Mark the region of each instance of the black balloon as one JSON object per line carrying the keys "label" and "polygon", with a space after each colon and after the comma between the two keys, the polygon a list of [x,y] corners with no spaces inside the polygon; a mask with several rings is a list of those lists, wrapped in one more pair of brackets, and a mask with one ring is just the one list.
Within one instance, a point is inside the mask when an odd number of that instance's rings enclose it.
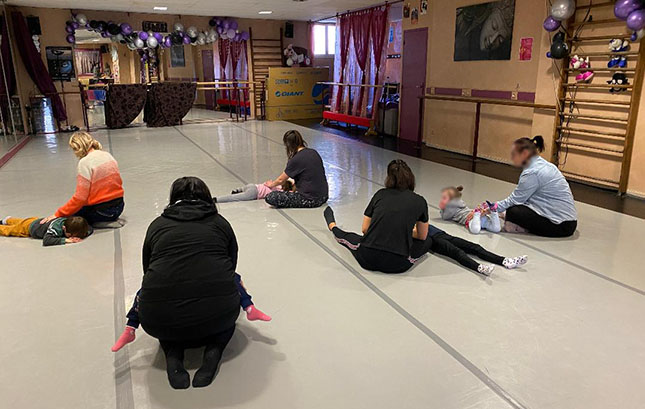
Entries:
{"label": "black balloon", "polygon": [[112,23],[108,25],[107,29],[108,33],[112,35],[116,35],[120,34],[121,30],[119,25]]}
{"label": "black balloon", "polygon": [[172,35],[171,33],[171,41],[174,45],[178,45],[183,44],[183,36],[177,33],[173,33]]}
{"label": "black balloon", "polygon": [[190,40],[193,45],[197,40],[197,37],[191,37]]}
{"label": "black balloon", "polygon": [[89,24],[92,29],[96,29],[97,28],[99,23],[95,20],[91,20],[89,23]]}
{"label": "black balloon", "polygon": [[554,44],[556,42],[564,42],[565,38],[565,33],[561,31],[560,31],[554,35],[553,40]]}
{"label": "black balloon", "polygon": [[209,25],[209,26],[214,27],[218,24],[217,23],[215,19],[213,17],[211,20],[210,18]]}
{"label": "black balloon", "polygon": [[550,50],[552,58],[557,59],[561,59],[566,57],[569,53],[569,48],[567,44],[563,42],[554,42],[551,46]]}

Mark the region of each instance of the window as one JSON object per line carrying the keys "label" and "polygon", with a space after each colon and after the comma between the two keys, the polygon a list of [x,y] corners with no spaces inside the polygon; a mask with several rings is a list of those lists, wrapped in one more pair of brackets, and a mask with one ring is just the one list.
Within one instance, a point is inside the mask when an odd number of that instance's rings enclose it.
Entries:
{"label": "window", "polygon": [[328,24],[318,24],[313,27],[314,46],[314,55],[326,55],[331,56],[335,54],[336,34],[336,26]]}

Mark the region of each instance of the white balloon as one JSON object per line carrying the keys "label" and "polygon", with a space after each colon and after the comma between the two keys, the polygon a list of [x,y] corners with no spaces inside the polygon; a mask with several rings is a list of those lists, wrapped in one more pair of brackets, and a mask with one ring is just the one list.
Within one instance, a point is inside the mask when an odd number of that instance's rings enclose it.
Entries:
{"label": "white balloon", "polygon": [[144,48],[145,44],[144,41],[139,38],[138,38],[134,40],[134,44],[136,48]]}
{"label": "white balloon", "polygon": [[184,31],[184,27],[182,23],[177,22],[177,23],[174,24],[174,31]]}
{"label": "white balloon", "polygon": [[642,29],[636,32],[636,35],[637,41],[641,41],[640,40],[645,37],[645,28]]}
{"label": "white balloon", "polygon": [[198,33],[197,38],[200,39],[205,39],[206,37],[206,36],[203,32],[199,32],[201,33]]}
{"label": "white balloon", "polygon": [[195,42],[199,45],[204,45],[206,43],[205,38],[200,38]]}
{"label": "white balloon", "polygon": [[304,62],[304,56],[303,54],[299,54],[298,56],[297,54],[297,62],[300,63]]}
{"label": "white balloon", "polygon": [[149,48],[156,48],[158,45],[158,40],[153,36],[149,36],[146,42]]}
{"label": "white balloon", "polygon": [[83,14],[77,14],[75,18],[76,20],[81,26],[85,26],[87,23],[87,17]]}
{"label": "white balloon", "polygon": [[294,63],[294,61],[290,58],[289,57],[286,61],[286,63],[288,66],[292,66]]}
{"label": "white balloon", "polygon": [[132,43],[127,43],[127,47],[131,50],[135,50],[136,48],[136,46]]}
{"label": "white balloon", "polygon": [[556,0],[552,3],[551,10],[551,16],[556,20],[560,21],[564,21],[572,17],[575,13],[576,7],[575,0]]}
{"label": "white balloon", "polygon": [[198,29],[194,26],[190,26],[186,31],[187,35],[191,38],[196,38],[198,34]]}

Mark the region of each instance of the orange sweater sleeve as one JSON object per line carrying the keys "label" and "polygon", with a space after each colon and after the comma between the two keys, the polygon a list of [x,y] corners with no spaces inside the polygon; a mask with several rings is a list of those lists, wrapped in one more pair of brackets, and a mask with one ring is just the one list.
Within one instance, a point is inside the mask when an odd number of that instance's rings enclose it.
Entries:
{"label": "orange sweater sleeve", "polygon": [[69,201],[58,209],[55,214],[56,217],[62,217],[71,216],[77,213],[82,207],[86,205],[90,192],[90,188],[91,184],[90,180],[79,174],[77,176],[77,181],[75,193]]}

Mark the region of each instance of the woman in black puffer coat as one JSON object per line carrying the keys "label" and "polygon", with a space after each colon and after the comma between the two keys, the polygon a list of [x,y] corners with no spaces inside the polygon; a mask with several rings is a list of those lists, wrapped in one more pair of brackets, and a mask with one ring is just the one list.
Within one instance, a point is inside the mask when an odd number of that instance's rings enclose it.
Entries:
{"label": "woman in black puffer coat", "polygon": [[203,181],[194,177],[182,177],[172,184],[169,206],[148,228],[143,248],[143,262],[144,276],[139,300],[139,315],[142,327],[149,335],[158,338],[166,356],[168,377],[172,388],[187,388],[190,383],[189,375],[183,366],[184,349],[205,346],[203,365],[197,372],[193,380],[193,386],[198,387],[206,386],[212,382],[224,349],[232,337],[240,308],[240,298],[234,278],[237,263],[238,247],[233,229],[224,217],[219,215],[209,190]]}

